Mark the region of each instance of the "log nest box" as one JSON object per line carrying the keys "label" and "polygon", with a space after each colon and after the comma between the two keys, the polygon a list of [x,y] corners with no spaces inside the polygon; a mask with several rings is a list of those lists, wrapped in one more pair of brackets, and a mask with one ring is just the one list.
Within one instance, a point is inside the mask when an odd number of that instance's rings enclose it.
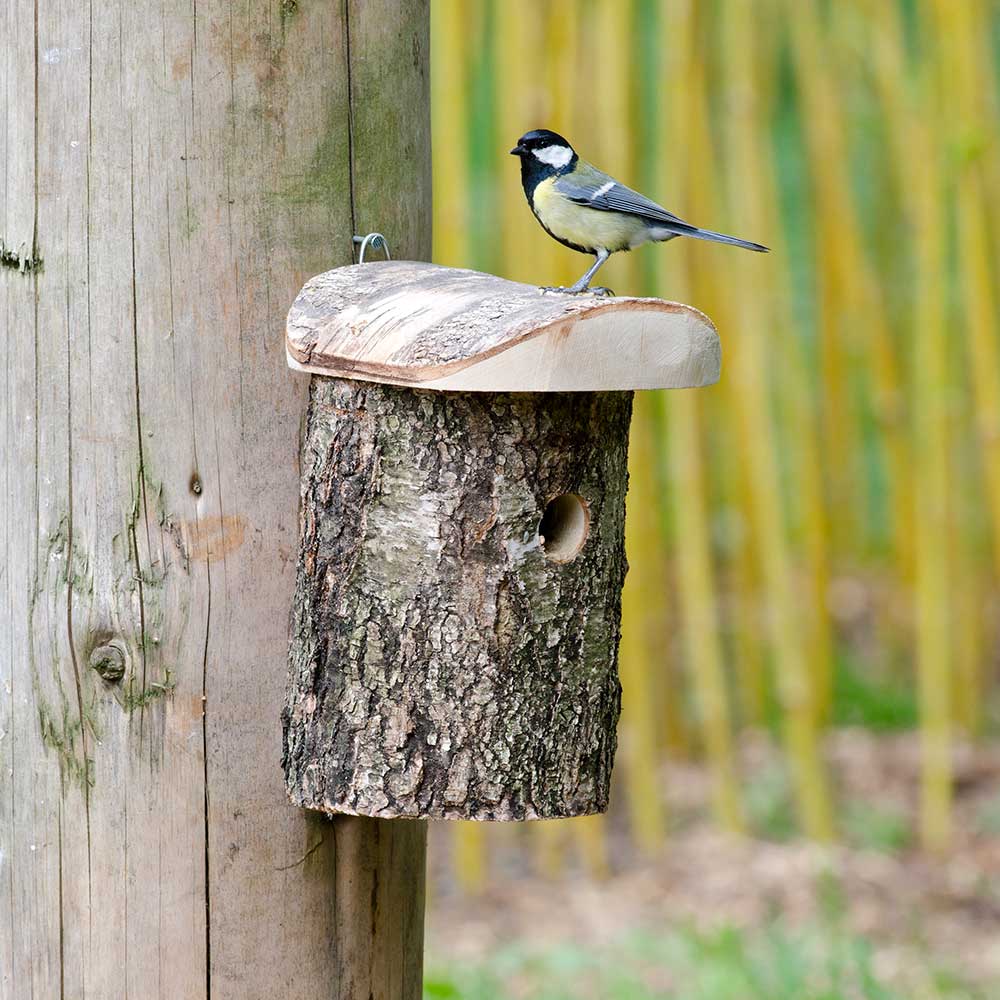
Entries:
{"label": "log nest box", "polygon": [[314,810],[370,816],[515,820],[588,815],[607,809],[620,703],[617,667],[622,587],[626,571],[624,530],[628,435],[633,389],[698,387],[717,381],[720,365],[719,341],[710,320],[689,306],[653,299],[559,295],[477,272],[412,262],[376,262],[337,268],[308,281],[287,318],[287,348],[290,366],[315,374],[302,447],[299,563],[292,621],[288,699],[283,719],[285,783],[294,802]]}

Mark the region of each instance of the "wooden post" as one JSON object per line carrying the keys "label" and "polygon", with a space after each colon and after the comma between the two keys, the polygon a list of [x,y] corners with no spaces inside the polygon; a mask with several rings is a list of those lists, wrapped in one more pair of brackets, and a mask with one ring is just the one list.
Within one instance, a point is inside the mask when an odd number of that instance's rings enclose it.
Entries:
{"label": "wooden post", "polygon": [[651,299],[570,298],[474,272],[406,262],[360,264],[319,275],[305,286],[289,315],[288,346],[292,365],[333,376],[314,380],[303,446],[301,530],[285,728],[285,771],[289,794],[300,804],[328,812],[371,816],[515,820],[586,815],[607,809],[619,706],[617,654],[625,563],[624,526],[629,421],[634,388],[700,386],[719,377],[719,341],[708,319],[690,307]]}
{"label": "wooden post", "polygon": [[263,0],[104,4],[6,0],[0,7],[0,823],[0,999],[96,998],[418,997],[424,829],[418,823],[397,836],[374,820],[330,821],[289,804],[282,784],[280,724],[295,560],[299,430],[309,382],[286,371],[281,338],[288,304],[307,276],[352,259],[351,234],[379,229],[399,257],[426,258],[431,252],[427,0]]}

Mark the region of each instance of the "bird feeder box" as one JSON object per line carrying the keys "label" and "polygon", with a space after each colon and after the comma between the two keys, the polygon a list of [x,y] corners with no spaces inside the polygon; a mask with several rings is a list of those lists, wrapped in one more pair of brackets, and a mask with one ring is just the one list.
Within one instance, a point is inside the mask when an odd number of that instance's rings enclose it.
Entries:
{"label": "bird feeder box", "polygon": [[607,808],[620,702],[617,660],[625,560],[624,530],[628,435],[633,389],[698,387],[717,381],[720,364],[719,340],[709,319],[689,306],[654,299],[570,297],[475,272],[412,262],[377,262],[338,268],[309,280],[288,315],[287,348],[290,366],[315,374],[301,452],[301,531],[284,726],[284,765],[288,792],[295,802],[310,809],[367,816],[515,820],[586,815]]}

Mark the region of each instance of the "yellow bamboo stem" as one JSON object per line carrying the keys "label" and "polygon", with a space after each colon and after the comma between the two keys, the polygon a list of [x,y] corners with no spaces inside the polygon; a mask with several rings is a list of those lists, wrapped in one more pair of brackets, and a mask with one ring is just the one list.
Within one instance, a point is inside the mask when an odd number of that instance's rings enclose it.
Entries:
{"label": "yellow bamboo stem", "polygon": [[989,206],[983,174],[983,158],[976,150],[976,143],[984,143],[988,127],[983,89],[990,81],[983,69],[983,43],[988,36],[988,23],[977,3],[956,4],[945,13],[939,7],[939,16],[949,19],[950,29],[943,37],[944,82],[948,106],[956,110],[955,148],[972,147],[959,164],[956,187],[961,291],[966,323],[971,378],[976,402],[976,423],[986,487],[987,509],[991,524],[995,570],[1000,575],[1000,349],[997,326],[997,303],[988,232]]}
{"label": "yellow bamboo stem", "polygon": [[744,720],[754,726],[764,726],[766,719],[767,685],[762,636],[762,615],[760,610],[759,583],[753,563],[752,547],[748,531],[742,531],[744,537],[736,542],[737,547],[729,578],[734,606],[733,633],[736,678],[739,691],[739,700]]}
{"label": "yellow bamboo stem", "polygon": [[[790,455],[787,465],[791,503],[790,518],[797,547],[805,553],[805,564],[797,569],[809,598],[800,604],[806,627],[806,654],[811,677],[810,684],[818,724],[829,719],[833,688],[833,634],[828,603],[830,584],[830,523],[827,513],[823,476],[824,453],[820,440],[814,378],[808,368],[802,337],[797,333],[791,311],[790,271],[784,266],[768,267],[759,284],[759,294],[767,300],[783,364],[774,383],[779,404],[782,445]],[[780,6],[772,2],[758,6],[760,17],[767,27],[757,33],[769,35],[770,49],[760,52],[752,65],[758,124],[770,121],[776,95],[775,48],[775,18],[780,15]],[[775,174],[755,161],[751,162],[747,185],[755,194],[767,240],[777,261],[787,261],[789,255],[780,218]]]}
{"label": "yellow bamboo stem", "polygon": [[[826,724],[832,707],[834,665],[832,628],[828,603],[830,581],[829,522],[824,492],[822,451],[812,378],[808,368],[802,338],[797,334],[791,312],[790,274],[786,267],[767,267],[758,292],[766,300],[782,358],[782,376],[777,382],[785,445],[789,452],[788,471],[791,497],[795,513],[793,535],[805,554],[805,564],[797,568],[809,597],[802,609],[807,625],[807,650],[813,698],[818,724]],[[763,168],[763,161],[755,157],[745,165],[747,190],[755,191],[764,230],[777,260],[788,260],[788,253],[779,216],[775,174]],[[772,63],[758,58],[753,61],[754,83],[757,98],[755,119],[759,126],[772,118],[776,71]],[[765,7],[772,16],[779,11],[775,3]]]}
{"label": "yellow bamboo stem", "polygon": [[[547,119],[530,127],[548,127],[564,134],[572,142],[578,142],[572,135],[575,104],[577,100],[575,70],[579,56],[580,26],[572,0],[547,0],[545,19],[545,46],[543,63],[546,85],[549,97],[549,107]],[[587,268],[590,259],[566,248],[541,233],[535,238],[544,240],[547,259],[544,281],[535,280],[542,284],[569,285],[576,281]],[[522,17],[534,20],[532,14],[522,13]]]}
{"label": "yellow bamboo stem", "polygon": [[[968,0],[975,29],[976,44],[970,56],[974,60],[981,89],[980,95],[989,129],[981,138],[978,151],[982,161],[983,184],[987,191],[1000,191],[1000,144],[997,133],[1000,120],[1000,92],[997,85],[997,64],[993,56],[991,15],[995,8],[995,0]],[[1000,240],[1000,199],[988,199],[987,210],[990,231],[994,240]]]}
{"label": "yellow bamboo stem", "polygon": [[[523,71],[525,66],[542,66],[545,58],[544,36],[523,0],[495,4],[494,60],[497,71],[495,111],[504,146],[497,152],[505,161],[500,171],[501,197],[499,217],[501,221],[502,275],[514,280],[538,284],[554,283],[557,275],[548,266],[551,259],[550,239],[539,226],[528,206],[521,186],[519,165],[515,158],[503,155],[525,131],[546,121],[550,113],[547,89]],[[442,114],[451,114],[450,106],[442,110]],[[440,203],[435,201],[436,213]]]}
{"label": "yellow bamboo stem", "polygon": [[[934,66],[922,66],[920,109],[911,113],[911,166],[909,174],[918,222],[916,245],[918,291],[914,324],[914,404],[916,523],[916,595],[919,690],[922,723],[923,757],[921,823],[923,842],[927,849],[941,851],[949,845],[951,824],[951,672],[948,528],[948,353],[945,333],[943,289],[945,235],[938,145],[931,131],[938,107],[932,91]],[[926,43],[948,30],[950,5],[935,3],[937,18],[923,17],[923,36]]]}
{"label": "yellow bamboo stem", "polygon": [[[970,504],[956,502],[951,511],[951,536],[955,539],[954,578],[962,583],[954,589],[954,668],[951,687],[952,693],[953,719],[972,738],[980,735],[984,718],[983,664],[987,657],[984,629],[985,620],[983,575],[977,542],[969,523],[971,519]],[[953,462],[952,475],[959,471]]]}
{"label": "yellow bamboo stem", "polygon": [[[890,506],[898,564],[907,576],[912,565],[912,508],[908,486],[909,448],[903,436],[901,380],[881,292],[861,237],[857,209],[852,197],[847,170],[849,160],[841,103],[837,99],[837,85],[820,22],[817,0],[784,0],[791,28],[797,81],[804,110],[802,121],[809,148],[817,202],[815,251],[820,281],[821,343],[825,397],[828,408],[826,430],[831,506],[839,512],[835,522],[837,547],[847,551],[860,535],[861,515],[865,500],[858,460],[862,452],[852,410],[845,395],[851,356],[870,349],[870,366],[875,388],[875,414],[880,423],[889,476]],[[858,341],[859,330],[865,330],[863,343]]]}
{"label": "yellow bamboo stem", "polygon": [[651,691],[651,681],[662,653],[656,657],[646,641],[648,617],[658,613],[666,595],[650,587],[650,555],[654,556],[662,543],[656,521],[657,498],[652,487],[652,443],[649,439],[648,395],[640,393],[636,397],[630,444],[629,466],[630,482],[627,500],[626,550],[630,566],[623,593],[623,621],[620,654],[620,672],[622,687],[621,749],[626,769],[626,783],[632,830],[637,846],[648,854],[659,850],[665,835],[664,807],[658,779],[658,717]]}
{"label": "yellow bamboo stem", "polygon": [[[875,73],[895,154],[901,192],[912,226],[916,260],[916,292],[913,314],[914,351],[913,376],[914,489],[916,501],[916,570],[917,662],[923,750],[921,823],[923,842],[928,849],[943,850],[950,840],[951,780],[950,744],[952,651],[949,644],[950,600],[948,465],[948,374],[943,295],[945,239],[941,182],[938,101],[933,99],[934,66],[927,62],[918,68],[916,81],[908,80],[904,34],[898,7],[867,0],[866,9],[871,21]],[[935,56],[941,33],[948,33],[950,4],[940,4],[932,11],[920,9],[925,52]]]}
{"label": "yellow bamboo stem", "polygon": [[435,156],[432,182],[435,213],[433,232],[433,256],[435,261],[452,266],[466,266],[468,262],[468,189],[466,148],[467,144],[467,69],[463,4],[458,0],[435,0],[432,10],[431,26],[432,48],[435,54],[431,67],[433,149],[449,151],[447,156]]}
{"label": "yellow bamboo stem", "polygon": [[937,209],[926,212],[918,252],[918,274],[923,287],[920,312],[915,322],[914,396],[916,453],[914,474],[917,506],[916,593],[918,670],[924,756],[923,767],[922,833],[925,846],[933,850],[945,850],[950,840],[951,774],[950,751],[950,687],[949,604],[947,486],[948,443],[944,375],[947,359],[938,285],[944,262],[940,247],[931,245],[931,240],[944,238]]}
{"label": "yellow bamboo stem", "polygon": [[713,809],[716,817],[725,828],[742,832],[744,823],[733,750],[729,700],[724,673],[710,558],[701,454],[699,409],[697,400],[691,393],[679,392],[671,397],[668,421],[671,454],[675,473],[675,513],[677,532],[678,580],[686,657],[696,696],[703,738],[713,782]]}
{"label": "yellow bamboo stem", "polygon": [[[732,528],[728,598],[730,605],[735,674],[744,718],[755,724],[764,723],[766,695],[764,652],[762,644],[759,581],[755,556],[756,542],[749,528],[751,493],[746,463],[726,460],[716,463],[721,491],[718,505],[729,509]],[[670,126],[671,134],[683,135],[690,167],[679,211],[708,224],[723,217],[716,184],[717,155],[710,133],[711,116],[705,58],[708,45],[702,37],[691,49],[699,57],[688,59],[684,83],[675,82],[689,109],[683,126]],[[662,291],[672,297],[676,273],[686,273],[693,302],[711,315],[721,330],[738,329],[740,312],[729,293],[729,267],[733,260],[719,255],[718,248],[695,241],[679,240],[664,251],[659,280]],[[740,338],[726,338],[723,384],[700,392],[698,405],[706,415],[706,426],[719,438],[718,454],[728,456],[739,449],[740,397],[728,373],[739,366]],[[695,7],[695,26],[703,27],[706,19],[704,7]],[[672,47],[668,50],[675,59],[678,51]]]}
{"label": "yellow bamboo stem", "polygon": [[568,824],[575,821],[565,820],[546,820],[530,824],[527,831],[532,843],[532,852],[538,874],[542,877],[550,880],[559,877],[564,868],[569,834]]}
{"label": "yellow bamboo stem", "polygon": [[[833,824],[825,769],[819,745],[809,671],[782,507],[774,435],[770,420],[766,358],[771,356],[767,314],[758,292],[758,268],[774,265],[766,258],[742,254],[732,263],[736,297],[740,304],[740,336],[744,348],[740,353],[738,370],[728,370],[741,395],[742,460],[747,464],[752,494],[752,514],[770,606],[770,622],[788,754],[803,826],[810,836],[824,841],[833,838]],[[741,169],[728,171],[731,203],[740,207],[742,226],[749,232],[759,232],[763,224],[758,192],[748,189],[746,165],[761,154],[751,85],[754,29],[753,6],[749,0],[734,0],[726,6],[725,73],[728,108],[728,162],[741,164]]]}
{"label": "yellow bamboo stem", "polygon": [[[744,823],[733,751],[730,712],[714,587],[700,427],[700,406],[697,396],[689,392],[669,393],[667,428],[673,476],[679,590],[686,663],[692,679],[713,786],[713,810],[720,823],[730,830],[743,831]],[[669,91],[673,96],[665,108],[664,132],[667,136],[688,134],[692,105],[687,88],[701,75],[696,64],[695,24],[691,0],[677,0],[664,23],[664,43],[670,57]],[[702,165],[682,157],[673,162],[672,185],[679,198],[689,187],[688,161],[693,173]],[[675,295],[686,297],[687,276],[681,271],[673,278],[672,289]]]}
{"label": "yellow bamboo stem", "polygon": [[[432,48],[435,53],[431,73],[433,149],[450,151],[447,156],[434,156],[433,189],[435,209],[433,256],[437,262],[454,266],[468,266],[470,250],[469,229],[469,195],[467,145],[468,129],[466,92],[468,88],[467,34],[462,5],[458,0],[434,0],[431,20]],[[481,891],[486,877],[484,829],[476,823],[461,823],[452,828],[453,864],[457,881],[468,891]]]}
{"label": "yellow bamboo stem", "polygon": [[[441,222],[434,227],[435,260],[454,266],[468,266],[473,248],[470,227],[471,204],[468,147],[469,125],[469,106],[467,98],[470,70],[468,59],[470,34],[463,4],[450,0],[437,0],[438,28],[431,42],[438,54],[432,65],[439,69],[437,78],[432,74],[433,102],[432,115],[434,149],[449,150],[449,155],[436,157],[434,165],[434,197]],[[453,863],[458,883],[468,892],[478,893],[485,887],[487,872],[486,828],[476,823],[458,823],[453,830]]]}
{"label": "yellow bamboo stem", "polygon": [[[632,21],[634,14],[634,4],[625,0],[599,2],[590,8],[595,30],[594,47],[587,60],[591,81],[578,97],[591,112],[590,129],[582,155],[627,184],[635,172],[634,133],[631,128],[630,93],[629,83],[634,69],[632,62]],[[615,288],[620,294],[636,294],[637,269],[634,255],[620,252],[599,272],[597,283]]]}
{"label": "yellow bamboo stem", "polygon": [[[985,483],[985,505],[992,541],[994,579],[1000,572],[1000,353],[997,346],[997,306],[989,237],[990,200],[986,193],[992,158],[997,154],[996,98],[985,89],[993,86],[989,51],[990,25],[986,10],[980,0],[972,0],[949,12],[950,31],[943,33],[942,78],[947,106],[955,109],[956,145],[964,154],[958,162],[956,184],[960,288],[968,334],[969,365],[975,405],[974,420],[979,435],[979,450]],[[980,734],[983,717],[982,664],[985,657],[983,582],[969,492],[964,490],[951,516],[959,564],[954,577],[963,583],[954,590],[956,647],[955,692],[955,718],[971,736]]]}
{"label": "yellow bamboo stem", "polygon": [[965,172],[957,187],[959,251],[962,265],[959,269],[968,336],[967,345],[976,409],[975,416],[986,488],[987,511],[990,519],[995,571],[1000,575],[1000,352],[998,348],[997,307],[986,223],[988,205],[982,177],[974,166]]}
{"label": "yellow bamboo stem", "polygon": [[600,815],[576,817],[572,822],[579,856],[583,865],[592,878],[602,880],[608,878],[610,872],[605,817]]}
{"label": "yellow bamboo stem", "polygon": [[453,856],[452,860],[457,882],[466,892],[479,893],[485,886],[487,877],[486,854],[486,829],[482,824],[474,822],[459,822],[453,826]]}

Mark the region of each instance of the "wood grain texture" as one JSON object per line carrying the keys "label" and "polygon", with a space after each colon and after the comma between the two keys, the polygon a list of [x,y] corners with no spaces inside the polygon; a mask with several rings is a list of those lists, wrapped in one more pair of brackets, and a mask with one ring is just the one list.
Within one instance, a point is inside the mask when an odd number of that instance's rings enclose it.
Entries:
{"label": "wood grain texture", "polygon": [[334,269],[309,280],[287,316],[287,347],[291,366],[317,373],[429,388],[481,391],[589,391],[697,387],[719,380],[720,350],[717,332],[706,316],[689,306],[657,299],[568,296],[465,269],[394,260]]}
{"label": "wood grain texture", "polygon": [[[443,393],[344,379],[314,379],[303,457],[300,555],[292,633],[284,760],[288,789],[294,800],[313,809],[371,816],[516,820],[586,815],[607,809],[620,700],[617,666],[622,582],[625,576],[624,511],[631,393]],[[561,530],[545,516],[548,505],[560,496],[569,507]]]}
{"label": "wood grain texture", "polygon": [[[429,253],[426,3],[409,0],[350,5],[262,0],[73,5],[55,0],[9,0],[0,11],[0,242],[45,261],[40,270],[0,269],[0,763],[0,998],[206,998],[331,995],[343,972],[336,947],[335,846],[327,821],[288,804],[280,778],[280,723],[296,533],[298,432],[307,389],[285,366],[282,332],[289,303],[308,275],[349,259],[363,184],[351,185],[351,171],[376,179],[386,232],[417,257]],[[361,133],[368,106],[355,114],[356,142],[350,137],[351,106],[372,65],[386,59],[394,64],[397,140],[410,151],[396,163]],[[118,680],[105,668],[109,656],[124,669]]]}
{"label": "wood grain texture", "polygon": [[422,971],[426,865],[427,822],[416,820],[383,820],[341,815],[331,821],[337,855],[335,932],[338,954],[338,979],[332,996],[337,1000],[419,1000],[422,996]]}

